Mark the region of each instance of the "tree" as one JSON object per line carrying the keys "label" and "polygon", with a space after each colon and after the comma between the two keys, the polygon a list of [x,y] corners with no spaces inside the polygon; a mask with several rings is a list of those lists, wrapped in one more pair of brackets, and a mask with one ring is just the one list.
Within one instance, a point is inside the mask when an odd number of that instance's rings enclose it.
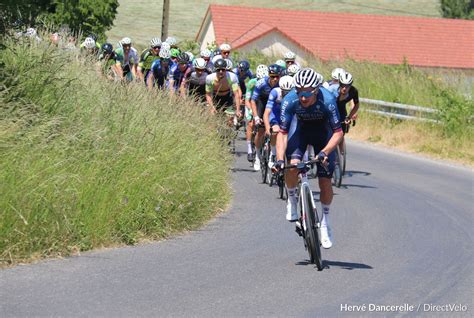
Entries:
{"label": "tree", "polygon": [[67,25],[71,31],[86,34],[93,33],[102,38],[106,31],[112,27],[115,16],[117,14],[118,0],[3,0],[0,5],[0,28],[4,28],[14,26],[33,26],[38,24],[42,21],[48,25],[62,26]]}
{"label": "tree", "polygon": [[440,0],[440,8],[442,16],[446,18],[463,19],[474,19],[474,0]]}

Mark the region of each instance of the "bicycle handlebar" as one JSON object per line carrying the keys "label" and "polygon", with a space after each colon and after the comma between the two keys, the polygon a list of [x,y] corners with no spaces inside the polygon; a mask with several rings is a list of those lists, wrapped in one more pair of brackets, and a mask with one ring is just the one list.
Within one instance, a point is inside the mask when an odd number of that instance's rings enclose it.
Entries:
{"label": "bicycle handlebar", "polygon": [[290,164],[283,167],[283,169],[289,169],[296,168],[299,170],[304,170],[310,166],[317,163],[320,163],[320,160],[317,158],[312,160],[306,161],[302,161],[296,164]]}

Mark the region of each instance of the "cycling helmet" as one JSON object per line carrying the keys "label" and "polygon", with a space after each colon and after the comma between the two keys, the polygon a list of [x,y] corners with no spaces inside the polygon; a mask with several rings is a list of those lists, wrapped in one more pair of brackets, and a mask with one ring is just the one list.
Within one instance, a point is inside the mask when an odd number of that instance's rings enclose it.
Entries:
{"label": "cycling helmet", "polygon": [[194,56],[193,53],[192,53],[188,51],[184,52],[188,55],[190,61],[193,61],[194,60]]}
{"label": "cycling helmet", "polygon": [[216,60],[214,64],[214,67],[216,70],[221,69],[227,69],[227,61],[225,59],[219,58],[221,59]]}
{"label": "cycling helmet", "polygon": [[97,36],[96,34],[92,33],[91,32],[88,36],[88,37],[93,39],[93,40],[97,42],[98,37]]}
{"label": "cycling helmet", "polygon": [[348,72],[345,72],[339,75],[339,80],[340,84],[347,85],[351,85],[353,83],[353,79],[352,75]]}
{"label": "cycling helmet", "polygon": [[222,55],[220,54],[222,53],[220,48],[216,48],[218,49],[215,49],[213,53],[214,53],[214,56],[218,55]]}
{"label": "cycling helmet", "polygon": [[282,69],[283,68],[279,65],[277,64],[273,64],[268,67],[268,71],[269,75],[281,75]]}
{"label": "cycling helmet", "polygon": [[337,80],[339,80],[340,75],[344,74],[345,72],[345,70],[341,68],[336,68],[332,70],[331,75],[332,79]]}
{"label": "cycling helmet", "polygon": [[295,53],[291,52],[293,51],[287,51],[289,52],[285,53],[284,57],[285,61],[294,61],[296,57]]}
{"label": "cycling helmet", "polygon": [[227,65],[226,69],[230,71],[231,71],[233,67],[233,63],[232,60],[228,59],[225,59],[225,60],[227,64]]}
{"label": "cycling helmet", "polygon": [[248,61],[244,60],[243,60],[238,63],[238,69],[245,72],[249,70],[250,69],[250,65]]}
{"label": "cycling helmet", "polygon": [[286,62],[280,59],[281,60],[278,60],[274,63],[279,66],[283,69],[287,68],[286,67]]}
{"label": "cycling helmet", "polygon": [[150,42],[150,46],[153,47],[161,46],[162,42],[160,38],[156,37],[154,37]]}
{"label": "cycling helmet", "polygon": [[88,49],[92,49],[96,47],[96,43],[94,39],[90,37],[88,37],[84,40],[83,45],[84,47]]}
{"label": "cycling helmet", "polygon": [[260,79],[265,77],[269,75],[269,71],[267,66],[262,64],[260,65],[258,65],[256,69],[256,75],[257,79]]}
{"label": "cycling helmet", "polygon": [[104,43],[101,48],[104,53],[111,54],[113,53],[113,48],[112,44],[108,43]]}
{"label": "cycling helmet", "polygon": [[321,82],[322,76],[310,68],[304,68],[295,74],[294,79],[294,83],[296,88],[306,88],[310,87],[315,88],[321,85],[322,81]]}
{"label": "cycling helmet", "polygon": [[231,46],[229,44],[225,43],[224,43],[220,45],[219,49],[222,51],[229,51],[231,50]]}
{"label": "cycling helmet", "polygon": [[172,47],[168,44],[170,43],[164,42],[162,42],[161,45],[161,49],[170,50],[171,48]]}
{"label": "cycling helmet", "polygon": [[213,64],[218,60],[223,58],[222,55],[216,55],[211,59],[213,60],[211,60]]}
{"label": "cycling helmet", "polygon": [[129,37],[125,37],[121,40],[121,44],[124,45],[131,45],[132,43],[131,39]]}
{"label": "cycling helmet", "polygon": [[290,65],[287,69],[287,71],[288,75],[293,76],[301,69],[299,65],[295,64]]}
{"label": "cycling helmet", "polygon": [[193,66],[195,69],[199,69],[201,70],[206,69],[207,63],[203,58],[196,58],[193,62]]}
{"label": "cycling helmet", "polygon": [[30,37],[35,37],[37,35],[37,31],[33,28],[28,28],[24,34],[25,36]]}
{"label": "cycling helmet", "polygon": [[203,58],[210,58],[212,53],[211,52],[211,51],[207,49],[203,49],[202,51],[201,49],[200,56]]}
{"label": "cycling helmet", "polygon": [[168,38],[164,41],[166,42],[171,46],[175,46],[177,44],[177,40],[173,37],[166,37]]}
{"label": "cycling helmet", "polygon": [[287,91],[291,90],[294,86],[294,80],[292,76],[286,75],[282,77],[281,77],[279,81],[279,87],[283,90]]}
{"label": "cycling helmet", "polygon": [[180,51],[178,49],[172,48],[171,47],[170,52],[171,57],[176,58],[177,58],[180,53]]}
{"label": "cycling helmet", "polygon": [[189,60],[189,55],[184,52],[182,53],[181,53],[177,56],[177,60],[179,64],[185,64],[189,63],[190,59]]}
{"label": "cycling helmet", "polygon": [[170,51],[171,50],[161,49],[159,55],[160,58],[163,59],[170,59],[171,56]]}

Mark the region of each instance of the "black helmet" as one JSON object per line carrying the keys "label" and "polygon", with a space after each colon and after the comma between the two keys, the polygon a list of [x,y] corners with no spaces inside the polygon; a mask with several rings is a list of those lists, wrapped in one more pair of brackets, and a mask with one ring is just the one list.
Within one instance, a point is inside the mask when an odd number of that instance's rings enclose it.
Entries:
{"label": "black helmet", "polygon": [[190,59],[189,60],[189,55],[187,53],[183,52],[181,53],[177,56],[177,59],[178,63],[182,64],[186,64],[189,63]]}
{"label": "black helmet", "polygon": [[222,53],[220,48],[216,48],[213,53],[214,53],[214,57],[216,55],[221,55]]}
{"label": "black helmet", "polygon": [[227,67],[227,62],[223,59],[218,59],[214,64],[214,69],[217,70],[222,69],[226,69]]}
{"label": "black helmet", "polygon": [[114,53],[113,52],[113,45],[109,43],[104,43],[101,48],[103,52],[107,53],[108,54]]}
{"label": "black helmet", "polygon": [[270,77],[271,75],[276,76],[276,75],[280,76],[282,72],[282,67],[276,64],[273,64],[268,67]]}
{"label": "black helmet", "polygon": [[238,63],[238,68],[243,71],[248,71],[250,69],[250,65],[248,61],[244,60],[243,60]]}

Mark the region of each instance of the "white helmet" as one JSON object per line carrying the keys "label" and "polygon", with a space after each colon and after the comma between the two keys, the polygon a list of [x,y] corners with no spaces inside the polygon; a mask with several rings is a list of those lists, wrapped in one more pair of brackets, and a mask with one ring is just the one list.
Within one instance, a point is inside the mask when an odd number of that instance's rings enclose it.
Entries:
{"label": "white helmet", "polygon": [[297,64],[293,64],[291,65],[287,68],[287,71],[288,75],[293,76],[302,68]]}
{"label": "white helmet", "polygon": [[295,53],[291,52],[293,51],[289,51],[285,53],[284,57],[285,61],[294,61],[296,57]]}
{"label": "white helmet", "polygon": [[193,65],[195,69],[205,69],[207,65],[207,62],[202,58],[197,58],[193,61]]}
{"label": "white helmet", "polygon": [[258,65],[256,69],[256,75],[257,79],[260,79],[265,77],[269,75],[268,67],[266,65],[260,64],[262,65]]}
{"label": "white helmet", "polygon": [[283,90],[287,91],[291,90],[294,86],[294,80],[292,76],[286,75],[282,77],[281,77],[279,81],[279,87]]}
{"label": "white helmet", "polygon": [[161,47],[162,50],[170,50],[171,48],[172,47],[168,44],[170,43],[164,42],[162,42]]}
{"label": "white helmet", "polygon": [[203,49],[202,51],[201,49],[200,56],[203,58],[210,58],[212,53],[211,52],[209,49]]}
{"label": "white helmet", "polygon": [[349,85],[351,85],[353,83],[353,79],[352,75],[348,72],[344,72],[344,73],[339,75],[339,80],[340,84]]}
{"label": "white helmet", "polygon": [[83,46],[87,48],[88,49],[92,49],[96,47],[96,43],[94,39],[90,37],[89,37],[85,38],[85,39],[83,43]]}
{"label": "white helmet", "polygon": [[156,37],[154,37],[150,42],[150,46],[153,47],[157,46],[161,46],[162,42],[160,38]]}
{"label": "white helmet", "polygon": [[227,65],[226,69],[229,71],[232,70],[233,66],[233,64],[232,60],[228,59],[223,59],[226,61]]}
{"label": "white helmet", "polygon": [[164,42],[166,42],[171,46],[172,46],[176,45],[177,41],[174,37],[167,37],[166,41]]}
{"label": "white helmet", "polygon": [[189,61],[193,61],[194,57],[194,54],[188,51],[184,52],[189,56]]}
{"label": "white helmet", "polygon": [[211,62],[212,60],[212,64],[214,64],[217,60],[222,59],[222,55],[216,55],[212,58]]}
{"label": "white helmet", "polygon": [[284,69],[286,68],[286,62],[280,59],[276,61],[275,64],[278,65]]}
{"label": "white helmet", "polygon": [[37,31],[33,28],[28,28],[24,34],[25,34],[25,36],[31,37],[35,37],[37,35]]}
{"label": "white helmet", "polygon": [[163,49],[163,47],[160,51],[159,56],[160,58],[165,59],[170,59],[171,56],[170,51],[169,49]]}
{"label": "white helmet", "polygon": [[345,70],[341,68],[336,68],[332,70],[331,75],[332,79],[337,80],[339,80],[340,75],[344,74],[345,72]]}
{"label": "white helmet", "polygon": [[225,43],[221,44],[219,48],[220,48],[221,51],[229,51],[231,50],[231,46],[229,44]]}
{"label": "white helmet", "polygon": [[131,45],[132,43],[131,39],[128,37],[124,37],[120,42],[121,46],[126,45]]}
{"label": "white helmet", "polygon": [[294,81],[295,87],[300,88],[307,88],[309,87],[316,88],[322,84],[322,76],[310,68],[305,68],[297,72],[294,77]]}

